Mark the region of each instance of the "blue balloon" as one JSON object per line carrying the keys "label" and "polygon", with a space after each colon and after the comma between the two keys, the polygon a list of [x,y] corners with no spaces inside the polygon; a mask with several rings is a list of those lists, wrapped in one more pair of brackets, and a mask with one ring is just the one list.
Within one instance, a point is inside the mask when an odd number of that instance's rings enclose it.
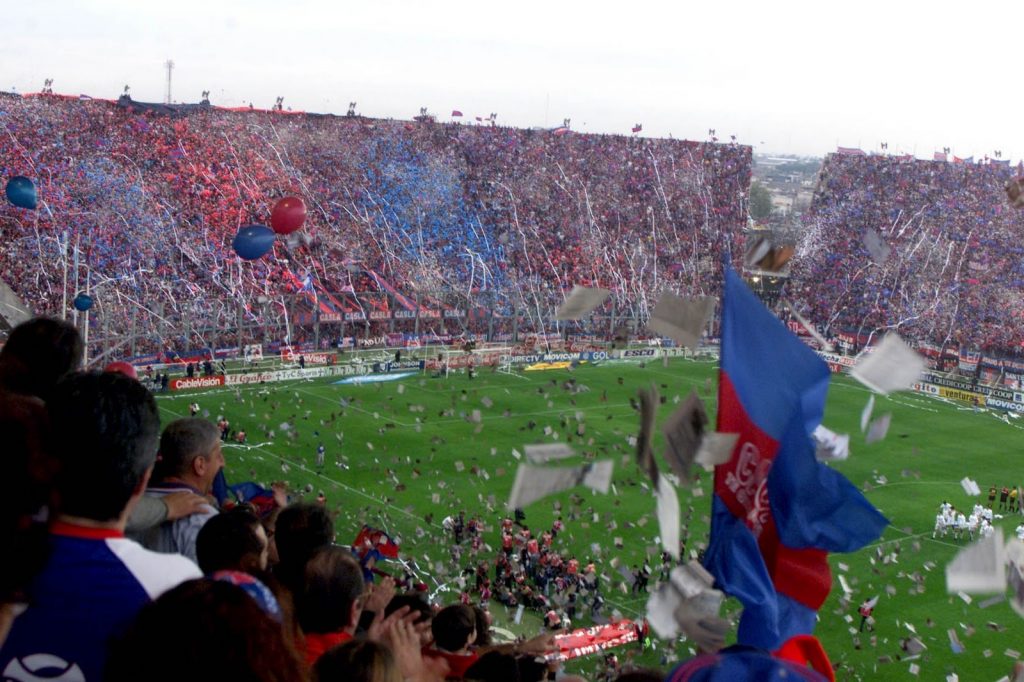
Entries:
{"label": "blue balloon", "polygon": [[9,180],[6,186],[6,195],[8,199],[12,204],[21,208],[30,209],[37,209],[37,198],[35,186],[31,179],[24,176],[15,176]]}
{"label": "blue balloon", "polygon": [[76,295],[76,296],[73,300],[73,305],[75,309],[81,312],[88,311],[93,305],[94,301],[91,296],[83,292]]}
{"label": "blue balloon", "polygon": [[232,247],[238,256],[246,260],[254,260],[261,257],[272,249],[275,239],[275,233],[269,228],[263,225],[249,225],[241,228],[233,239]]}

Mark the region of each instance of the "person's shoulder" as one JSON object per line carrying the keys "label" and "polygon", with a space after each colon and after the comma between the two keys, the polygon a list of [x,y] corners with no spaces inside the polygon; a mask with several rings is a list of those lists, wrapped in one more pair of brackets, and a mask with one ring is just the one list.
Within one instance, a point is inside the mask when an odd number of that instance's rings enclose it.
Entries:
{"label": "person's shoulder", "polygon": [[146,548],[134,541],[126,538],[108,539],[108,545],[112,551],[132,574],[151,599],[155,599],[168,590],[187,580],[203,577],[196,564],[186,557],[179,554],[155,552]]}
{"label": "person's shoulder", "polygon": [[205,523],[210,517],[217,515],[220,513],[218,509],[210,504],[203,504],[201,510],[190,516],[184,518],[193,518],[201,524]]}

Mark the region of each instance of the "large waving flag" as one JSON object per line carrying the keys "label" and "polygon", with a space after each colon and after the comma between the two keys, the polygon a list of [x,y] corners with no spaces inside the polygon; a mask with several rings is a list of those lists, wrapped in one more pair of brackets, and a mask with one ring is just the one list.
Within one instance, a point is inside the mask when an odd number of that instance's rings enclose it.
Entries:
{"label": "large waving flag", "polygon": [[385,532],[364,524],[352,544],[353,551],[362,559],[368,555],[375,552],[375,558],[397,559],[399,555],[399,545]]}
{"label": "large waving flag", "polygon": [[832,587],[826,552],[854,552],[879,536],[888,522],[844,476],[817,461],[810,434],[822,420],[829,379],[828,366],[765,308],[736,273],[727,267],[725,276],[717,431],[741,434],[729,462],[716,467],[711,537],[704,563],[722,590],[744,603],[738,636],[739,643],[774,650],[793,635],[813,633],[816,614]]}

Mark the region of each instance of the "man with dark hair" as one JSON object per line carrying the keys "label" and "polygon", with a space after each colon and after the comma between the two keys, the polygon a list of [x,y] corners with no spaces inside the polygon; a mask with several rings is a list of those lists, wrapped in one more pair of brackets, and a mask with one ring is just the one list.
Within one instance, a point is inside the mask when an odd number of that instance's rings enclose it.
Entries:
{"label": "man with dark hair", "polygon": [[209,575],[222,570],[239,571],[259,576],[266,570],[268,558],[268,538],[259,518],[248,509],[236,508],[209,518],[198,533],[196,541],[196,550],[198,565],[205,575]]}
{"label": "man with dark hair", "polygon": [[78,369],[82,362],[84,350],[83,342],[76,328],[66,321],[48,318],[34,318],[19,325],[13,330],[0,351],[0,389],[23,395],[31,395],[46,400],[59,379],[69,372]]}
{"label": "man with dark hair", "polygon": [[353,638],[362,610],[362,596],[365,588],[361,568],[351,552],[344,548],[331,545],[316,550],[305,566],[302,588],[295,595],[296,617],[305,636],[307,661],[311,666],[326,651]]}
{"label": "man with dark hair", "polygon": [[[160,440],[159,457],[152,476],[157,483],[145,491],[148,496],[162,497],[175,492],[188,491],[204,496],[210,494],[214,480],[225,464],[216,425],[202,418],[186,418],[173,421],[165,428]],[[213,506],[206,505],[202,512],[160,524],[141,536],[140,541],[147,548],[160,552],[181,553],[196,562],[196,537],[206,521],[218,512]]]}
{"label": "man with dark hair", "polygon": [[185,580],[201,576],[196,566],[182,556],[156,554],[123,537],[127,516],[144,491],[156,457],[159,416],[154,399],[139,382],[117,373],[70,374],[57,385],[47,403],[52,439],[50,453],[59,468],[53,485],[58,502],[51,526],[50,558],[29,589],[29,608],[17,618],[0,653],[0,679],[32,679],[44,668],[65,670],[63,679],[101,680],[108,638],[125,627],[145,604]]}
{"label": "man with dark hair", "polygon": [[274,543],[279,563],[274,568],[275,577],[286,587],[294,593],[298,592],[301,587],[306,564],[315,551],[334,542],[334,527],[332,519],[324,506],[308,503],[295,503],[281,510],[277,516],[275,524]]}
{"label": "man with dark hair", "polygon": [[464,604],[454,604],[443,609],[435,615],[431,623],[431,629],[434,640],[434,647],[423,652],[425,656],[445,659],[449,666],[449,678],[462,678],[466,670],[477,661],[478,655],[470,650],[477,637],[477,619],[473,608]]}

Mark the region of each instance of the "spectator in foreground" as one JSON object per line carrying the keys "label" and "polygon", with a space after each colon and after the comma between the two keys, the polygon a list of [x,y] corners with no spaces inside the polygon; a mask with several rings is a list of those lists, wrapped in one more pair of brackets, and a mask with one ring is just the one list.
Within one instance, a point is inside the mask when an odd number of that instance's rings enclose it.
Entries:
{"label": "spectator in foreground", "polygon": [[295,503],[281,510],[274,521],[274,533],[271,539],[271,554],[277,553],[278,562],[274,567],[274,574],[281,583],[295,594],[301,591],[307,562],[318,549],[331,545],[334,541],[334,524],[328,512],[323,506],[309,503]]}
{"label": "spectator in foreground", "polygon": [[11,679],[29,679],[39,672],[40,660],[85,680],[102,680],[108,638],[128,625],[145,604],[183,581],[201,575],[195,565],[180,555],[156,555],[122,536],[128,514],[145,490],[156,457],[159,417],[154,399],[139,382],[117,373],[70,374],[57,385],[47,403],[53,441],[51,452],[58,469],[54,482],[57,505],[51,526],[50,558],[29,589],[29,607],[17,617],[0,654],[0,670]]}
{"label": "spectator in foreground", "polygon": [[84,348],[83,341],[76,328],[68,322],[50,318],[34,318],[19,325],[14,329],[0,350],[0,390],[37,397],[45,401],[59,380],[66,374],[79,368],[83,360]]}
{"label": "spectator in foreground", "polygon": [[408,619],[398,619],[392,621],[383,634],[383,642],[367,639],[351,640],[329,650],[318,659],[314,667],[318,682],[398,682],[405,680],[412,682],[438,682],[446,677],[448,669],[445,660],[424,658],[420,649],[420,636],[415,625]]}
{"label": "spectator in foreground", "polygon": [[548,665],[532,656],[491,651],[481,656],[465,671],[464,679],[485,682],[541,682],[547,678],[548,670]]}
{"label": "spectator in foreground", "polygon": [[393,654],[389,647],[369,640],[352,640],[329,650],[318,659],[314,668],[317,682],[403,682],[403,677]]}
{"label": "spectator in foreground", "polygon": [[[204,496],[210,494],[215,478],[224,465],[220,439],[215,425],[201,418],[186,418],[174,421],[165,428],[160,440],[159,458],[154,471],[155,484],[145,491],[147,496],[162,497],[175,492],[190,492]],[[202,512],[165,522],[142,535],[142,544],[156,552],[179,552],[196,562],[196,539],[200,530],[209,518],[217,514],[215,507],[207,505]]]}
{"label": "spectator in foreground", "polygon": [[434,647],[423,652],[428,657],[445,659],[449,667],[449,677],[462,678],[467,670],[477,661],[478,655],[471,648],[477,640],[477,617],[472,607],[462,604],[457,604],[446,607],[436,614],[432,621],[431,626],[434,642]]}
{"label": "spectator in foreground", "polygon": [[140,679],[155,682],[224,682],[307,682],[309,675],[299,656],[288,644],[279,622],[270,615],[243,589],[228,582],[202,579],[189,581],[168,592],[156,601],[144,608],[127,633],[112,645],[105,678],[109,682],[135,682]]}
{"label": "spectator in foreground", "polygon": [[296,616],[305,638],[307,663],[313,665],[328,650],[353,638],[360,617],[364,587],[361,568],[350,552],[343,548],[331,545],[321,548],[315,552],[305,568],[302,589],[295,596]]}
{"label": "spectator in foreground", "polygon": [[258,517],[248,509],[236,508],[210,518],[198,533],[196,543],[197,562],[203,573],[207,575],[224,570],[239,571],[259,576],[266,572],[268,557],[268,538]]}
{"label": "spectator in foreground", "polygon": [[15,605],[27,601],[27,591],[32,580],[45,563],[47,555],[47,534],[45,524],[36,519],[48,501],[49,490],[45,480],[49,477],[39,475],[38,470],[46,458],[46,436],[48,432],[45,409],[41,401],[32,397],[0,392],[0,441],[3,445],[3,455],[0,459],[0,480],[4,481],[6,490],[0,498],[0,547],[4,547],[5,559],[0,564],[0,646],[15,618]]}

